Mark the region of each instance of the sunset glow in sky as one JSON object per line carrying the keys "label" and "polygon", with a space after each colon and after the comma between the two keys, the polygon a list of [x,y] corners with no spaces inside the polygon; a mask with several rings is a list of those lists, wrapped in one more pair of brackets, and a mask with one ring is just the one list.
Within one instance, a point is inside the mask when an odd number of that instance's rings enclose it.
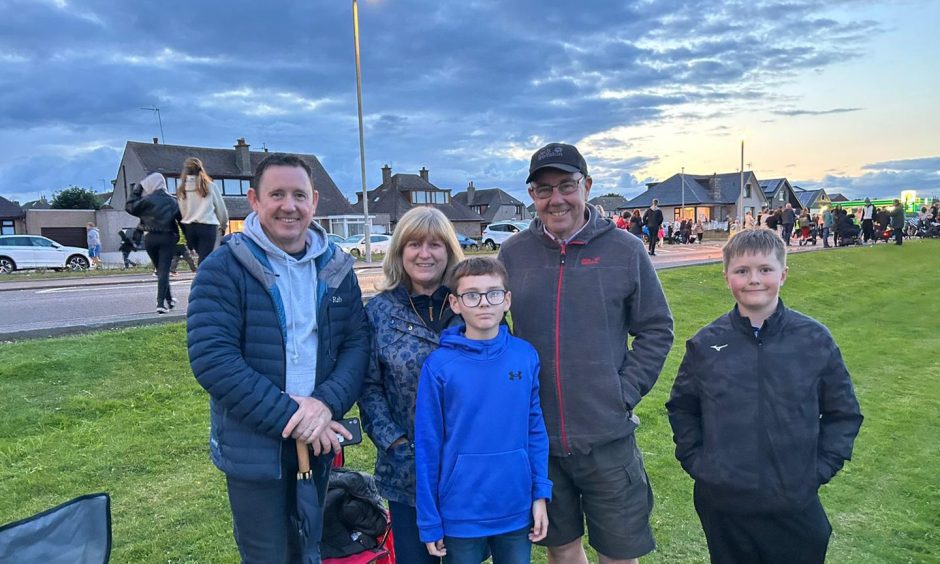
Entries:
{"label": "sunset glow in sky", "polygon": [[[628,197],[684,168],[690,174],[737,171],[742,134],[745,139],[745,166],[762,178],[788,177],[792,184],[855,196],[895,196],[904,188],[940,196],[940,77],[938,70],[940,2],[930,1],[604,1],[577,3],[528,0],[458,2],[386,0],[360,3],[368,187],[379,185],[382,165],[413,174],[425,165],[435,186],[461,191],[471,180],[479,188],[500,187],[528,202],[523,186],[530,153],[547,141],[577,143],[589,162],[596,194],[616,192]],[[241,136],[257,149],[315,154],[350,200],[360,184],[351,12],[350,2],[216,2],[86,0],[0,0],[0,196],[25,202],[75,184],[101,191],[111,187],[126,141],[147,141],[161,134],[155,114],[139,108],[160,107],[167,144],[228,148]]]}

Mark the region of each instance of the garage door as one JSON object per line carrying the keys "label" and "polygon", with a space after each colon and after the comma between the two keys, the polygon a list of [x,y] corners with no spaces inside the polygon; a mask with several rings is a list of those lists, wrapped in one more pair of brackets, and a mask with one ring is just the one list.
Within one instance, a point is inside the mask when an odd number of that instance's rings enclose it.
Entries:
{"label": "garage door", "polygon": [[83,248],[87,248],[87,233],[85,227],[43,227],[41,230],[41,235],[53,240],[62,245]]}

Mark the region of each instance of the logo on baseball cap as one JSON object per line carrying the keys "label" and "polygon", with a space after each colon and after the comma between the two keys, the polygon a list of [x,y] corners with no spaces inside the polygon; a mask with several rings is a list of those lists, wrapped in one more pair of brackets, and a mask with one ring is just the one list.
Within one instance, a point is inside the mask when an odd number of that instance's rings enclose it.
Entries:
{"label": "logo on baseball cap", "polygon": [[586,161],[575,146],[561,143],[550,143],[534,153],[531,159],[528,178],[525,183],[529,184],[538,171],[547,168],[553,168],[572,173],[580,172],[587,178],[588,172]]}

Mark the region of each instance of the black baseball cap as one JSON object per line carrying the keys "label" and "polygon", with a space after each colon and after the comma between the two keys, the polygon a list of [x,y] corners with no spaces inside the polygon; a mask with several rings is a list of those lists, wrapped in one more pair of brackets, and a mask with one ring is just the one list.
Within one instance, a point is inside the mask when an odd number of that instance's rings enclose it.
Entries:
{"label": "black baseball cap", "polygon": [[561,143],[550,143],[535,152],[531,158],[529,173],[526,183],[530,183],[538,171],[547,168],[553,168],[572,173],[579,172],[588,177],[588,171],[586,161],[575,146]]}

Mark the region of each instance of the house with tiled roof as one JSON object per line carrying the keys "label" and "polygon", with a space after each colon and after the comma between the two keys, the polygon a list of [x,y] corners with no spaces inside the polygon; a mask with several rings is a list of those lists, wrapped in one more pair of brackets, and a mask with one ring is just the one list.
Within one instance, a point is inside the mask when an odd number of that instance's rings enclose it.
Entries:
{"label": "house with tiled roof", "polygon": [[[225,149],[163,144],[156,143],[127,142],[115,181],[111,205],[115,210],[123,210],[132,186],[153,172],[160,172],[167,180],[168,190],[174,195],[180,182],[179,177],[184,161],[190,157],[199,158],[221,192],[232,221],[231,229],[239,232],[243,220],[251,211],[246,195],[257,166],[269,153],[265,151],[251,151],[244,138],[239,138],[232,149]],[[319,196],[315,219],[329,231],[344,235],[362,232],[363,219],[353,209],[314,154],[298,154],[312,169],[313,182]],[[337,216],[358,222],[358,229],[334,230]]]}
{"label": "house with tiled roof", "polygon": [[847,197],[840,193],[833,193],[829,195],[829,197],[831,202],[834,203],[844,202],[851,201]]}
{"label": "house with tiled roof", "polygon": [[[473,238],[480,238],[482,231],[483,217],[461,202],[452,197],[450,189],[439,188],[430,182],[428,169],[424,167],[416,174],[392,173],[391,167],[386,164],[382,169],[382,183],[373,190],[368,191],[370,214],[376,214],[377,218],[386,218],[387,224],[374,221],[374,225],[383,225],[389,233],[393,232],[396,224],[405,213],[416,206],[432,206],[440,210],[451,222],[457,232]],[[362,195],[360,191],[357,195],[359,201],[356,207],[361,207]]]}
{"label": "house with tiled roof", "polygon": [[525,204],[500,188],[484,189],[476,189],[472,181],[470,181],[466,190],[453,195],[453,200],[464,204],[483,218],[484,226],[497,221],[509,221],[527,219]]}
{"label": "house with tiled roof", "polygon": [[792,186],[786,178],[776,178],[761,181],[761,188],[766,196],[769,208],[776,209],[785,207],[787,203],[790,203],[794,209],[799,210],[803,207]]}
{"label": "house with tiled roof", "polygon": [[802,208],[810,210],[814,214],[819,213],[823,208],[831,205],[831,201],[824,189],[805,190],[797,186],[793,186],[794,193],[798,199]]}
{"label": "house with tiled roof", "polygon": [[51,209],[51,205],[49,201],[44,197],[46,196],[41,196],[40,199],[27,202],[21,205],[24,210],[39,209]]}
{"label": "house with tiled roof", "polygon": [[588,203],[604,211],[604,216],[610,218],[619,215],[626,209],[628,200],[622,196],[618,195],[606,195],[596,197],[589,200]]}
{"label": "house with tiled roof", "polygon": [[25,212],[20,205],[0,196],[0,235],[10,235],[20,233],[25,233],[25,227],[23,222],[25,217]]}
{"label": "house with tiled roof", "polygon": [[[644,210],[650,207],[652,200],[656,199],[667,221],[696,218],[706,222],[712,221],[723,222],[736,217],[738,203],[741,198],[742,188],[742,175],[737,172],[710,175],[686,174],[676,174],[661,182],[647,184],[647,190],[627,202],[626,208]],[[756,176],[751,170],[743,173],[743,212],[751,211],[755,216],[767,202]]]}

